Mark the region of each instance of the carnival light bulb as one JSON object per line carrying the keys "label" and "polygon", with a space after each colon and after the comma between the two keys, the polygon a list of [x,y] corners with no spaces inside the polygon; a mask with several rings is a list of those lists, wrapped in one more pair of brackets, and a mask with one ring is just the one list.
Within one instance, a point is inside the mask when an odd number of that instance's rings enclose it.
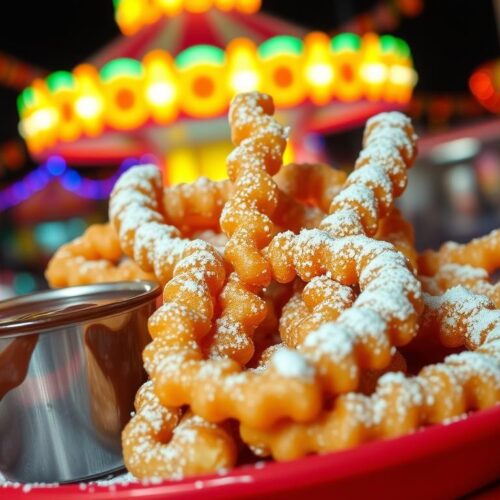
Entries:
{"label": "carnival light bulb", "polygon": [[310,94],[312,101],[318,104],[322,104],[330,100],[332,93],[332,85],[334,81],[335,75],[330,52],[330,40],[327,35],[318,32],[314,32],[306,36],[304,41],[305,59],[305,79],[307,84],[310,88]]}
{"label": "carnival light bulb", "polygon": [[256,47],[254,43],[247,39],[236,39],[230,43],[227,49],[228,60],[227,64],[230,86],[233,93],[238,93],[251,91],[259,89],[260,77],[257,64],[256,51]]}

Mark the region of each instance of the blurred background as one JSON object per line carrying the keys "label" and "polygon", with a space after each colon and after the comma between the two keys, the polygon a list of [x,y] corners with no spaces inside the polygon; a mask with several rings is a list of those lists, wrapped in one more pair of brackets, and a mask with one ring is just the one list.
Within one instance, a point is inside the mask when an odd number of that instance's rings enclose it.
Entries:
{"label": "blurred background", "polygon": [[258,88],[273,94],[277,102],[279,119],[294,126],[285,160],[322,161],[349,172],[361,147],[362,126],[367,117],[379,111],[398,109],[411,115],[419,134],[419,159],[411,172],[408,190],[398,203],[415,225],[419,249],[434,247],[447,240],[465,241],[500,226],[500,0],[350,0],[294,2],[267,0],[54,0],[47,2],[4,2],[2,19],[13,29],[0,31],[0,298],[47,287],[42,273],[51,255],[60,245],[80,235],[90,223],[107,221],[107,197],[118,174],[137,162],[152,161],[162,167],[165,183],[189,182],[201,175],[220,180],[224,175],[224,158],[231,149],[225,115],[231,93]]}

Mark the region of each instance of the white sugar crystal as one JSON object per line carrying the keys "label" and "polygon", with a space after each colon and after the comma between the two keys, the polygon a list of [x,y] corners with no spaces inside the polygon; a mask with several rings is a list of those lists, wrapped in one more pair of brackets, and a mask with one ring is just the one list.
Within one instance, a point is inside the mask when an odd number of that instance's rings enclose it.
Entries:
{"label": "white sugar crystal", "polygon": [[314,379],[314,370],[312,366],[308,364],[304,357],[294,350],[286,348],[279,348],[273,355],[271,361],[272,365],[277,371],[281,375],[288,378],[299,378],[309,380]]}

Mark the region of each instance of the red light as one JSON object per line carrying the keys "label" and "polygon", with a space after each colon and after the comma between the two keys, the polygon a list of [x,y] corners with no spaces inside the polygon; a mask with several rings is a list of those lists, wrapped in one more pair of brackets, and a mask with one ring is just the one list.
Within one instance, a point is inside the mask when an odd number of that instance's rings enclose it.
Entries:
{"label": "red light", "polygon": [[471,90],[476,97],[480,100],[485,100],[491,98],[494,93],[494,89],[490,77],[486,73],[482,71],[478,71],[470,77],[469,83]]}

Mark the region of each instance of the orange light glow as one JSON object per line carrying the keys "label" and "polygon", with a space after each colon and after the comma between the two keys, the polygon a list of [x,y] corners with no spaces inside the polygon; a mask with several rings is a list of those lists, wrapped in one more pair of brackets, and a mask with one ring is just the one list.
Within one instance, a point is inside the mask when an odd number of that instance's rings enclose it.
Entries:
{"label": "orange light glow", "polygon": [[260,76],[256,54],[256,46],[251,40],[240,38],[232,41],[227,48],[227,65],[228,79],[231,90],[234,93],[246,92],[259,89],[260,80]]}
{"label": "orange light glow", "polygon": [[343,101],[353,101],[361,98],[363,90],[363,82],[359,70],[361,63],[361,54],[359,48],[361,43],[359,37],[356,35],[349,34],[351,39],[347,43],[339,42],[336,48],[335,43],[339,38],[347,35],[342,34],[337,36],[331,41],[334,45],[333,56],[333,62],[336,68],[336,78],[334,84],[334,96]]}
{"label": "orange light glow", "polygon": [[301,40],[290,37],[281,36],[283,37],[276,37],[275,47],[269,47],[270,41],[265,42],[259,48],[259,58],[262,75],[262,90],[267,93],[273,96],[276,106],[283,107],[291,107],[296,105],[303,101],[306,96],[307,88],[304,83],[303,64],[303,44]]}
{"label": "orange light glow", "polygon": [[[31,152],[40,152],[59,141],[75,141],[82,135],[97,136],[106,128],[113,130],[134,130],[149,122],[158,124],[173,123],[180,113],[189,117],[203,119],[219,116],[226,111],[233,94],[257,89],[273,95],[277,108],[291,108],[309,100],[320,106],[334,99],[346,102],[362,99],[403,104],[409,102],[416,79],[408,47],[403,41],[390,36],[340,34],[331,39],[323,33],[311,33],[302,40],[289,36],[280,36],[269,39],[258,46],[248,39],[236,39],[229,44],[226,51],[214,46],[204,45],[190,47],[173,58],[166,51],[156,50],[149,53],[140,61],[125,58],[110,61],[100,71],[88,64],[78,66],[72,73],[57,72],[42,80],[37,80],[19,95],[20,130]],[[470,80],[471,89],[478,97],[492,95],[492,77],[480,70]]]}
{"label": "orange light glow", "polygon": [[145,75],[145,81],[146,97],[153,119],[159,123],[166,123],[173,120],[178,115],[178,83],[175,74],[173,61],[170,55],[159,49],[148,54],[144,59],[143,63]]}
{"label": "orange light glow", "polygon": [[388,65],[383,62],[383,54],[380,45],[379,37],[373,33],[368,33],[363,37],[362,54],[360,65],[360,76],[364,84],[366,91],[366,95],[369,100],[379,100],[383,94],[389,74]]}
{"label": "orange light glow", "polygon": [[198,59],[199,54],[188,53],[182,60],[181,67],[178,67],[179,87],[179,93],[182,97],[179,104],[184,112],[192,117],[205,118],[218,115],[224,112],[230,97],[225,79],[225,64],[223,51],[214,47],[208,49],[201,45],[206,53],[206,60]]}
{"label": "orange light glow", "polygon": [[201,14],[206,12],[213,8],[217,8],[223,11],[235,10],[245,14],[251,14],[257,12],[260,8],[261,4],[261,0],[119,0],[115,2],[115,18],[123,34],[130,36],[139,31],[143,26],[155,22],[162,14],[170,17],[178,15],[183,11],[196,14]]}
{"label": "orange light glow", "polygon": [[75,68],[74,73],[77,83],[77,95],[75,103],[75,114],[81,119],[83,129],[88,136],[95,136],[101,133],[103,128],[103,118],[104,106],[103,97],[100,89],[98,72],[92,65],[86,64],[82,64]]}
{"label": "orange light glow", "polygon": [[178,14],[182,11],[183,5],[183,0],[158,0],[158,4],[163,13],[168,16],[174,16]]}
{"label": "orange light glow", "polygon": [[[117,73],[105,78],[102,84],[103,95],[107,104],[105,109],[104,118],[107,125],[118,130],[132,130],[142,125],[147,119],[149,114],[143,89],[143,85],[144,81],[142,73],[134,73],[126,72]],[[105,66],[101,71],[101,77],[112,64],[116,65],[123,60],[115,60]]]}
{"label": "orange light glow", "polygon": [[472,93],[482,106],[492,113],[500,114],[500,58],[481,65],[479,68],[474,71],[469,80],[469,86]]}
{"label": "orange light glow", "polygon": [[330,100],[333,92],[333,83],[335,75],[334,68],[332,64],[329,43],[330,45],[330,39],[325,33],[314,32],[307,35],[304,40],[305,52],[305,80],[309,88],[310,96],[312,101],[318,104],[324,104]]}

